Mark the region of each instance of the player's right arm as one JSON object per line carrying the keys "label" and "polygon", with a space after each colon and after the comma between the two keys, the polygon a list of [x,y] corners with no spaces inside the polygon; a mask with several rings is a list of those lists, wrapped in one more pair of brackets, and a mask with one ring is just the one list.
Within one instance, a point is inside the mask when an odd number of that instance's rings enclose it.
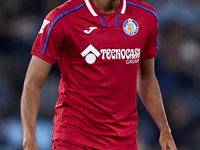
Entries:
{"label": "player's right arm", "polygon": [[[53,10],[46,16],[44,20],[41,28],[35,40],[32,50],[31,54],[33,55],[29,65],[24,83],[24,86],[21,101],[21,117],[23,132],[23,150],[38,150],[35,134],[37,116],[39,111],[41,94],[41,89],[50,71],[53,64],[55,64],[61,54],[61,51],[63,47],[63,42],[68,33],[71,32],[69,28],[70,24],[67,23],[68,20],[63,23],[63,12],[66,12],[69,8],[68,4],[64,3],[64,4]],[[65,31],[62,24],[69,29],[69,31]]]}
{"label": "player's right arm", "polygon": [[35,133],[37,116],[39,111],[41,94],[41,89],[51,69],[52,66],[53,65],[35,56],[32,56],[26,75],[21,99],[21,117],[23,132],[23,149],[26,150],[38,150]]}

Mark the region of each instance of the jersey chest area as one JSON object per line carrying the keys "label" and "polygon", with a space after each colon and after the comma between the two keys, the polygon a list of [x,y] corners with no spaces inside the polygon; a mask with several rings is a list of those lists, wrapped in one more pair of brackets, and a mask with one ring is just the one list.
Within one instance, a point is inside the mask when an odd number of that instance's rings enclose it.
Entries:
{"label": "jersey chest area", "polygon": [[66,52],[78,59],[84,56],[86,63],[92,64],[98,60],[121,61],[125,61],[125,63],[136,63],[139,61],[142,51],[147,39],[148,33],[148,27],[145,21],[141,16],[136,14],[134,15],[124,15],[117,13],[106,15],[102,15],[95,17],[81,16],[74,21],[72,27],[71,25],[71,30],[70,34],[65,42],[66,44]]}

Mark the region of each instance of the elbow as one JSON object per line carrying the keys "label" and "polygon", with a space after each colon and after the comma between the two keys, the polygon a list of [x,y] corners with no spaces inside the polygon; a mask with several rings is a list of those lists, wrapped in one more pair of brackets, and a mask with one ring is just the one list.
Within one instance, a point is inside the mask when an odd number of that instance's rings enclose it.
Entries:
{"label": "elbow", "polygon": [[40,82],[37,82],[26,78],[24,82],[23,89],[23,91],[31,91],[29,92],[33,91],[32,92],[34,91],[38,93],[41,93],[42,85],[41,86]]}
{"label": "elbow", "polygon": [[151,75],[142,75],[138,76],[137,80],[140,82],[143,82],[145,83],[148,82],[146,83],[151,82],[157,80],[156,76],[155,75],[155,74]]}
{"label": "elbow", "polygon": [[154,88],[157,83],[157,79],[155,75],[150,75],[152,76],[139,76],[137,79],[137,90],[140,96],[141,93],[144,93],[144,91],[147,92],[150,90],[148,89]]}

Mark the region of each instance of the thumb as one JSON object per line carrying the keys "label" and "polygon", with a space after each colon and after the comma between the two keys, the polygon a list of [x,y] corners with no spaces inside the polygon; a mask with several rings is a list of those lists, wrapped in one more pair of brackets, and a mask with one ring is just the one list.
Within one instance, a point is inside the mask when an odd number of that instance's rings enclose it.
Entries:
{"label": "thumb", "polygon": [[160,145],[162,150],[170,150],[169,147],[168,147],[166,142],[162,141],[160,141]]}
{"label": "thumb", "polygon": [[161,145],[162,150],[168,150],[170,149],[167,149],[166,145],[164,144]]}

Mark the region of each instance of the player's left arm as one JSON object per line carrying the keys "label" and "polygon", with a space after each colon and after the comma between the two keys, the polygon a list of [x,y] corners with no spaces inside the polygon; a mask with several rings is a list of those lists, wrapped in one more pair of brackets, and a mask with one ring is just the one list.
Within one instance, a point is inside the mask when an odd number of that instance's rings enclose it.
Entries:
{"label": "player's left arm", "polygon": [[171,133],[170,127],[169,127],[164,108],[160,90],[157,79],[155,76],[154,65],[154,58],[150,59],[141,59],[138,74],[137,85],[138,93],[144,105],[154,120],[159,129],[161,133],[160,135],[159,142],[162,148],[162,150],[177,150],[176,146]]}

